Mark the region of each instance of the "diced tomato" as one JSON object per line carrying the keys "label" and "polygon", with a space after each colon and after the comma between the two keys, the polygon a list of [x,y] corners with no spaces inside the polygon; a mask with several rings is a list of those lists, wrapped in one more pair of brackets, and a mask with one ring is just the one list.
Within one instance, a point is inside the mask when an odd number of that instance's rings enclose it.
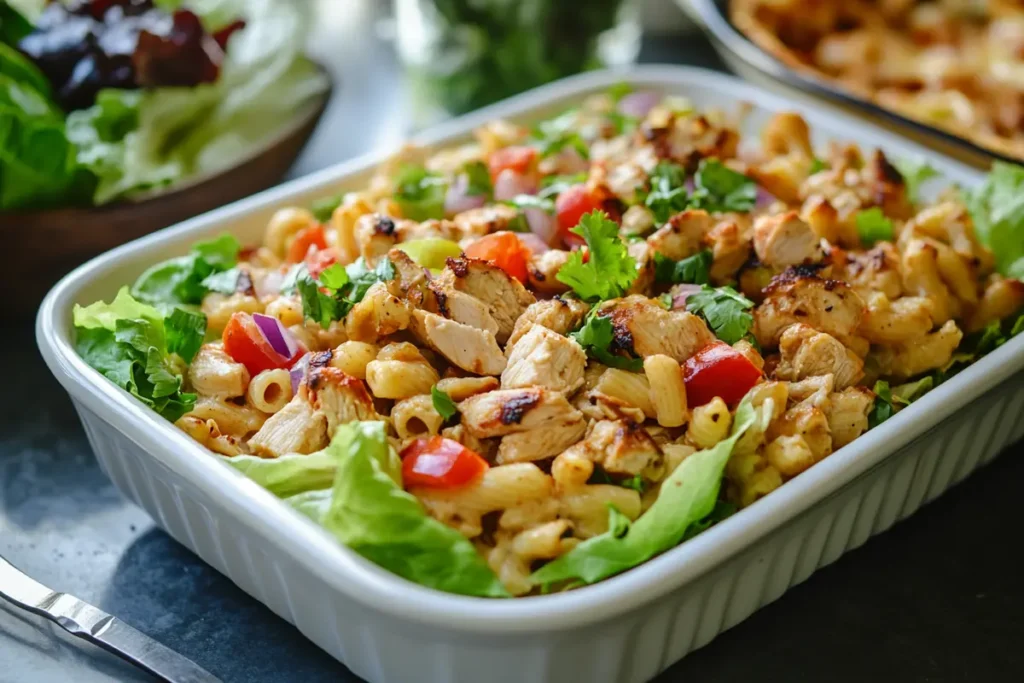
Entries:
{"label": "diced tomato", "polygon": [[318,224],[300,230],[295,236],[289,246],[288,257],[289,262],[296,263],[303,261],[309,253],[311,247],[316,247],[316,249],[325,249],[327,246],[323,225]]}
{"label": "diced tomato", "polygon": [[468,245],[464,251],[467,256],[488,261],[500,268],[510,275],[525,284],[528,278],[528,263],[532,253],[513,232],[501,231],[484,236]]}
{"label": "diced tomato", "polygon": [[489,468],[489,464],[478,454],[456,441],[438,436],[427,439],[418,439],[406,447],[401,454],[403,462],[403,482],[406,487],[454,488],[464,486],[476,480]]}
{"label": "diced tomato", "polygon": [[737,404],[762,377],[761,371],[742,354],[726,344],[720,342],[707,345],[684,363],[684,378],[688,404],[691,408],[706,404],[718,396],[730,405]]}
{"label": "diced tomato", "polygon": [[527,174],[537,155],[537,150],[529,146],[510,146],[493,151],[488,159],[488,169],[493,180],[497,178],[503,170],[511,170],[521,174]]}
{"label": "diced tomato", "polygon": [[560,234],[564,242],[570,246],[583,244],[583,239],[569,231],[578,225],[583,215],[603,208],[600,198],[591,193],[584,184],[578,184],[570,187],[559,194],[555,202],[556,215]]}
{"label": "diced tomato", "polygon": [[328,247],[328,248],[308,253],[304,260],[308,271],[313,280],[317,279],[322,272],[340,260],[340,255],[335,248]]}
{"label": "diced tomato", "polygon": [[236,311],[231,317],[224,330],[222,337],[225,352],[237,362],[243,364],[252,376],[266,370],[290,367],[305,353],[305,349],[300,349],[294,358],[287,358],[276,352],[264,337],[250,314]]}

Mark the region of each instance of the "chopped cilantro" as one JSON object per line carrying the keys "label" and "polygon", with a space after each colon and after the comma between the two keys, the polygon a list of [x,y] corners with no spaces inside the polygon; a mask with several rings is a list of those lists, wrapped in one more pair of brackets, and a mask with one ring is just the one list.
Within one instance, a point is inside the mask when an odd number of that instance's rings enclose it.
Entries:
{"label": "chopped cilantro", "polygon": [[859,211],[855,216],[855,223],[860,240],[866,247],[880,241],[891,241],[894,237],[894,226],[891,220],[884,215],[879,207],[873,207],[869,209]]}
{"label": "chopped cilantro", "polygon": [[489,198],[493,195],[493,185],[490,174],[486,164],[481,161],[473,161],[464,165],[462,171],[466,178],[467,185],[465,192],[467,196],[481,196]]}
{"label": "chopped cilantro", "polygon": [[639,126],[640,120],[633,116],[614,110],[606,113],[605,116],[613,127],[617,135],[621,135],[633,132]]}
{"label": "chopped cilantro", "polygon": [[301,295],[304,317],[317,322],[325,329],[334,321],[343,319],[355,304],[359,303],[373,284],[390,281],[395,277],[395,269],[390,260],[382,257],[374,269],[368,268],[364,260],[360,259],[346,267],[336,264],[324,270],[315,281],[303,266],[296,274],[295,285]]}
{"label": "chopped cilantro", "polygon": [[458,413],[458,409],[456,404],[448,394],[435,385],[431,387],[431,395],[433,407],[444,420],[448,421]]}
{"label": "chopped cilantro", "polygon": [[655,166],[650,175],[650,189],[643,203],[651,210],[657,224],[662,224],[666,222],[675,214],[686,209],[688,205],[688,197],[685,185],[685,172],[683,168],[675,163],[662,161]]}
{"label": "chopped cilantro", "polygon": [[655,281],[664,284],[709,284],[709,272],[713,259],[712,252],[708,250],[704,250],[679,261],[674,261],[657,252],[654,256],[655,272]]}
{"label": "chopped cilantro", "polygon": [[754,303],[732,288],[727,286],[714,288],[704,284],[702,290],[687,297],[687,309],[691,312],[702,316],[719,339],[731,345],[744,338],[749,338],[754,318],[748,311],[753,308]]}
{"label": "chopped cilantro", "polygon": [[401,167],[395,180],[395,192],[394,197],[400,208],[404,217],[414,220],[420,221],[444,218],[444,202],[448,184],[441,175],[429,171],[422,166],[406,164]]}
{"label": "chopped cilantro", "polygon": [[753,180],[742,174],[730,169],[718,161],[705,159],[701,161],[694,178],[695,188],[690,200],[691,207],[704,209],[710,212],[748,212],[753,209],[757,199],[757,185]]}
{"label": "chopped cilantro", "polygon": [[584,263],[582,250],[570,253],[568,260],[556,276],[559,281],[571,287],[581,299],[588,301],[601,301],[622,296],[637,277],[637,264],[629,254],[626,246],[619,236],[618,225],[602,211],[594,211],[583,216],[578,225],[570,231],[584,238],[588,248],[589,260]]}
{"label": "chopped cilantro", "polygon": [[809,171],[809,175],[813,175],[822,171],[830,168],[830,165],[826,162],[819,158],[816,157],[812,159],[811,165]]}
{"label": "chopped cilantro", "polygon": [[596,315],[596,306],[588,316],[583,326],[577,331],[568,335],[582,346],[591,357],[607,366],[632,371],[639,371],[643,366],[642,359],[628,357],[614,353],[612,349],[614,342],[614,328],[609,317]]}
{"label": "chopped cilantro", "polygon": [[535,128],[532,134],[532,143],[538,150],[541,157],[546,157],[556,154],[566,147],[570,147],[576,150],[583,159],[589,159],[589,151],[586,143],[576,130],[577,110],[571,109],[556,117],[539,123]]}

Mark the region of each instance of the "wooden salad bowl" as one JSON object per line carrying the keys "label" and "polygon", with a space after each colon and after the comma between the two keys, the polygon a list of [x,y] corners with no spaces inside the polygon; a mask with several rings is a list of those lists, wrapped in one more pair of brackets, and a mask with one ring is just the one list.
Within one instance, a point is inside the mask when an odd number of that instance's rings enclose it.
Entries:
{"label": "wooden salad bowl", "polygon": [[8,241],[8,255],[0,272],[0,288],[15,295],[8,298],[8,306],[13,306],[15,315],[25,315],[34,311],[49,288],[66,273],[91,258],[119,245],[258,192],[277,184],[293,164],[315,129],[330,97],[330,87],[318,100],[290,121],[262,148],[232,167],[136,201],[117,202],[102,206],[0,213],[0,232]]}

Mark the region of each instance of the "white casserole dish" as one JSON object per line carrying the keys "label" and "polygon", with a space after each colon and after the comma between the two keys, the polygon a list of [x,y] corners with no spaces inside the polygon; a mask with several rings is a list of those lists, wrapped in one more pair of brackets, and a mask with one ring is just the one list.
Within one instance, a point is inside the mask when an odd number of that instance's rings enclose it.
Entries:
{"label": "white casserole dish", "polygon": [[[1024,434],[1024,334],[773,493],[701,535],[635,569],[596,585],[563,594],[501,601],[448,595],[414,585],[369,563],[197,445],[191,439],[85,365],[73,351],[71,306],[110,297],[151,263],[186,252],[190,243],[229,229],[245,242],[256,242],[274,208],[360,185],[381,157],[347,162],[122,246],[82,266],[63,279],[46,298],[37,317],[37,339],[45,361],[72,398],[101,465],[121,491],[151,514],[160,526],[359,675],[375,683],[644,682],[841,556],[933,499]],[[493,117],[530,118],[620,81],[690,97],[699,107],[754,103],[747,126],[756,131],[772,111],[795,109],[806,115],[818,146],[832,137],[884,148],[887,153],[928,158],[950,180],[970,187],[980,179],[975,171],[853,118],[788,101],[723,74],[683,67],[645,66],[626,71],[589,73],[560,81],[443,125],[415,139],[420,144],[447,143],[466,136],[476,126]]]}

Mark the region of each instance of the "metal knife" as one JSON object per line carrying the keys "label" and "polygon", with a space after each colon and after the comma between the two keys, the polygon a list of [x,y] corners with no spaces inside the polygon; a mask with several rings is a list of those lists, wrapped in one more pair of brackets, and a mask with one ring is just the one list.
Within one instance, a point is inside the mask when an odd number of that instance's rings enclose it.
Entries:
{"label": "metal knife", "polygon": [[114,617],[73,596],[53,591],[29,577],[0,556],[0,597],[19,607],[53,621],[74,636],[95,644],[169,683],[222,683],[218,679],[190,660],[159,643]]}

